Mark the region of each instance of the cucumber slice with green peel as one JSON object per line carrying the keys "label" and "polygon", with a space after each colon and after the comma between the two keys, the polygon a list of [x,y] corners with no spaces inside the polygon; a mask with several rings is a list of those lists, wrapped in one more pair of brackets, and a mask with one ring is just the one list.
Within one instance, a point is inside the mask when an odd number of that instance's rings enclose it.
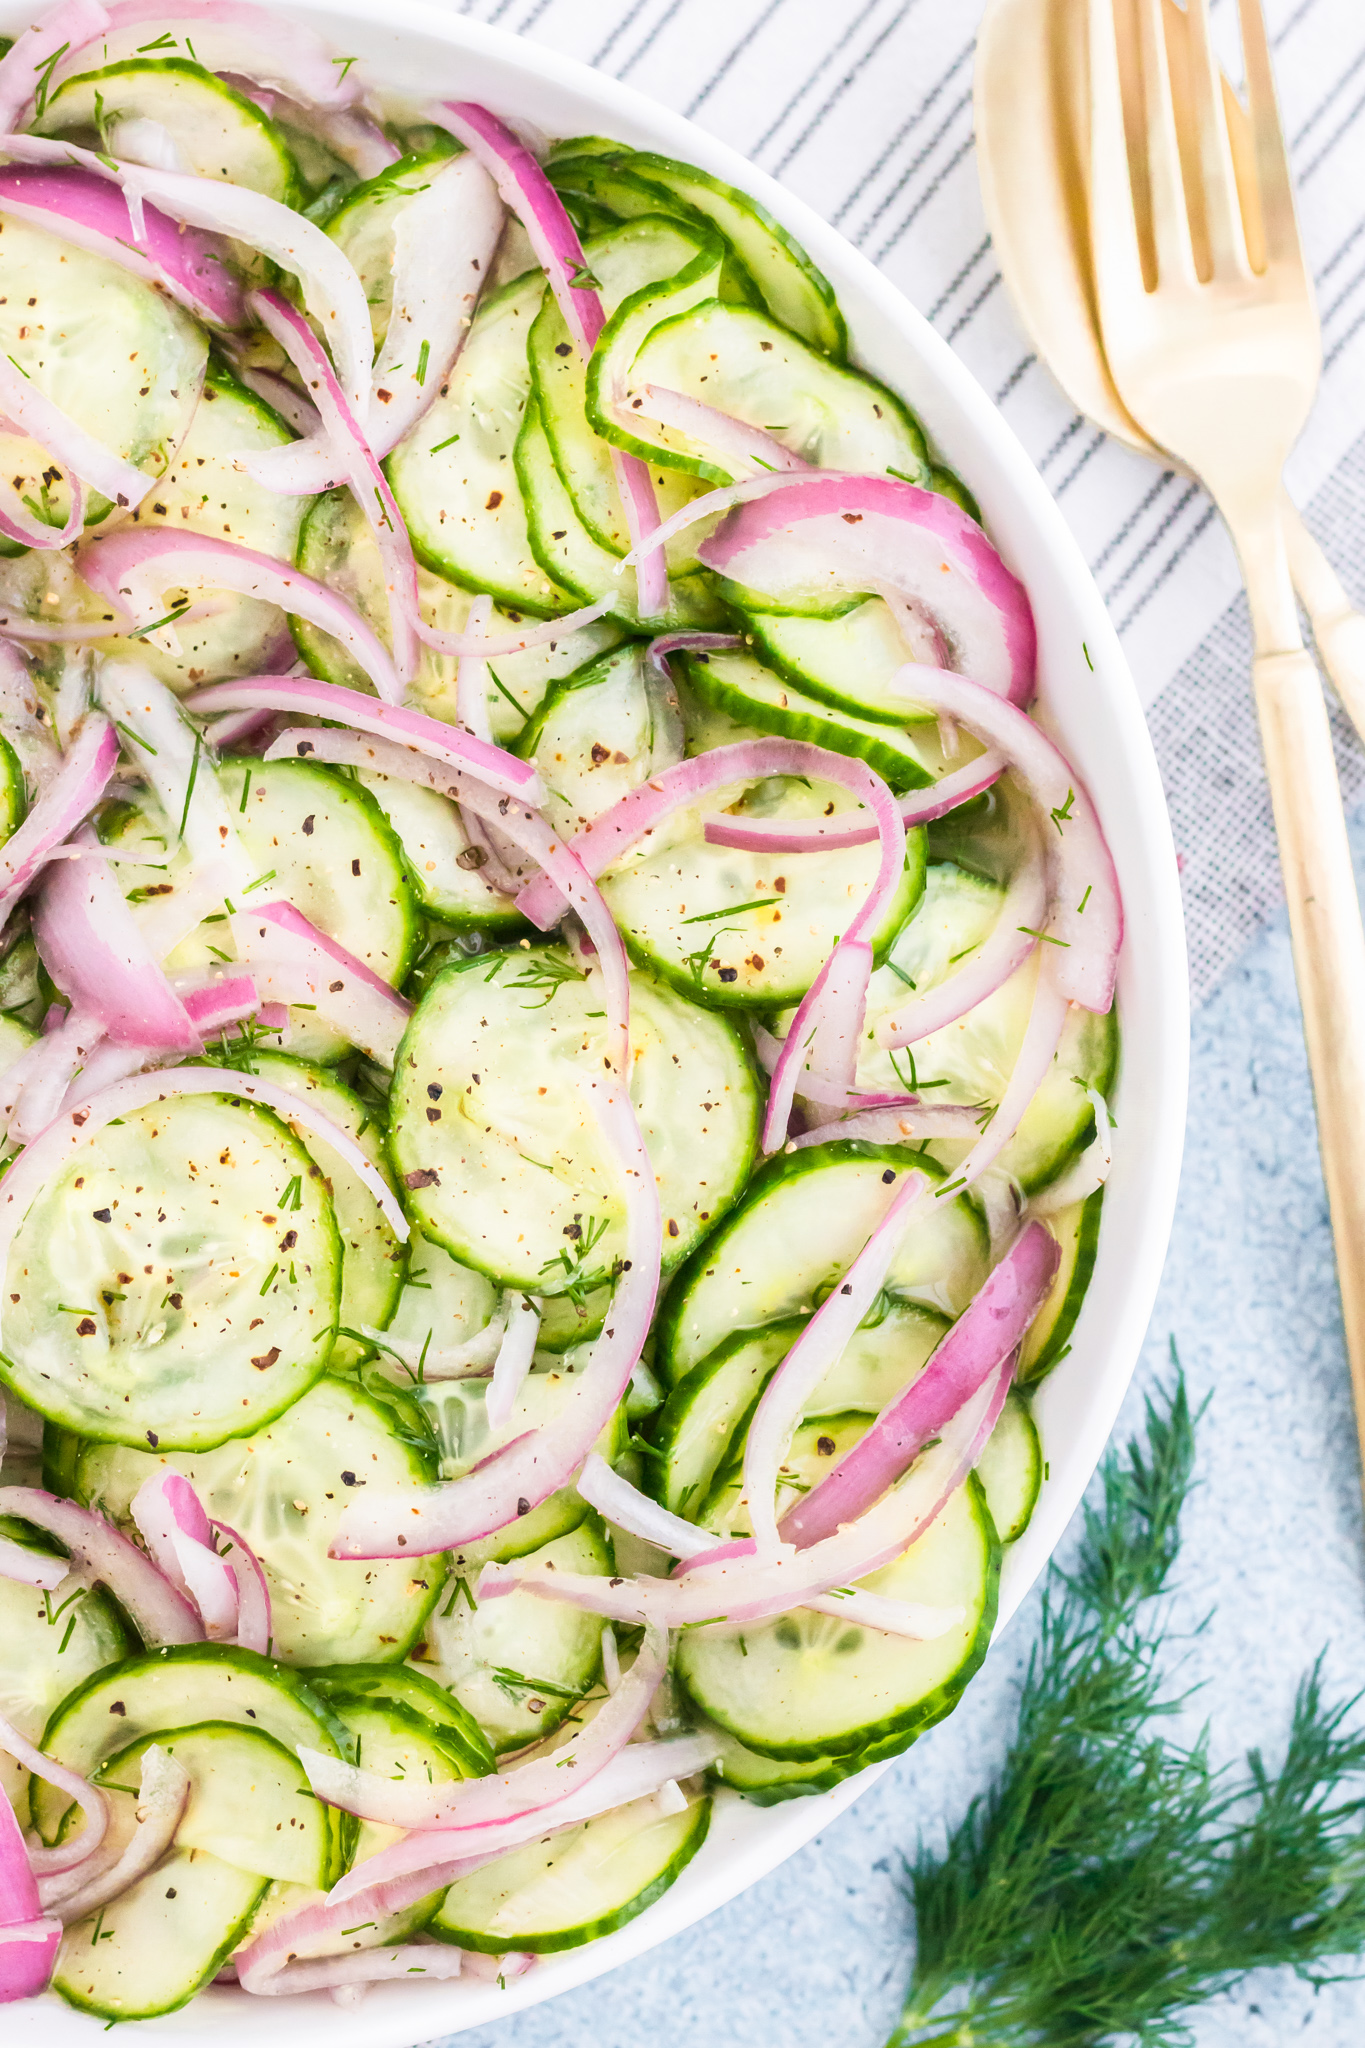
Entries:
{"label": "cucumber slice with green peel", "polygon": [[916,705],[891,684],[906,663],[921,658],[926,650],[910,646],[889,606],[879,597],[867,597],[833,618],[746,607],[746,628],[758,655],[783,678],[812,697],[855,717],[900,726],[929,723],[916,718]]}
{"label": "cucumber slice with green peel", "polygon": [[154,1869],[99,1912],[67,1927],[50,1987],[70,2005],[113,2022],[149,2018],[178,2010],[211,1981],[248,1930],[271,1882],[202,1852],[176,1848]]}
{"label": "cucumber slice with green peel", "polygon": [[310,1154],[272,1112],[232,1096],[227,1074],[222,1094],[172,1097],[102,1129],[36,1196],[10,1248],[6,1278],[5,1354],[0,1357],[0,1377],[30,1408],[82,1436],[141,1448],[202,1450],[260,1429],[301,1397],[325,1368],[336,1332],[342,1255],[331,1196]]}
{"label": "cucumber slice with green peel", "polygon": [[[361,1768],[398,1783],[411,1782],[434,1786],[456,1782],[469,1775],[418,1715],[404,1705],[375,1696],[332,1694],[332,1704],[354,1738],[356,1761]],[[396,1913],[385,1914],[352,1930],[346,1940],[363,1949],[409,1939],[428,1923],[441,1902],[444,1888],[438,1886],[430,1894]],[[351,1860],[352,1868],[404,1839],[404,1829],[361,1819]]]}
{"label": "cucumber slice with green peel", "polygon": [[[647,1461],[647,1484],[664,1506],[696,1521],[719,1473],[731,1459],[737,1439],[769,1377],[806,1326],[805,1317],[791,1317],[752,1331],[738,1331],[677,1382],[650,1430],[658,1456]],[[875,1416],[922,1368],[948,1327],[947,1319],[930,1309],[881,1298],[879,1320],[863,1324],[829,1368],[805,1408],[807,1417],[853,1411]]]}
{"label": "cucumber slice with green peel", "polygon": [[953,1704],[985,1655],[996,1613],[1000,1548],[980,1485],[970,1477],[927,1530],[897,1561],[860,1583],[862,1588],[896,1599],[965,1609],[963,1621],[932,1641],[915,1642],[804,1608],[760,1624],[685,1631],[678,1644],[676,1670],[685,1692],[703,1714],[736,1737],[746,1748],[771,1757],[815,1760],[826,1755],[855,1755],[893,1736],[900,1741]]}
{"label": "cucumber slice with green peel", "polygon": [[[5,1644],[0,1666],[0,1713],[31,1742],[38,1743],[53,1712],[68,1693],[96,1671],[125,1658],[132,1651],[134,1639],[114,1601],[101,1587],[89,1588],[80,1573],[73,1573],[49,1593],[0,1577],[0,1639]],[[0,1797],[7,1796],[18,1811],[27,1795],[28,1773],[8,1754],[0,1750]],[[0,1529],[11,1541],[22,1540],[27,1526],[4,1517]],[[47,1551],[48,1543],[35,1541],[33,1546]]]}
{"label": "cucumber slice with green peel", "polygon": [[976,1471],[985,1492],[987,1505],[1002,1544],[1009,1545],[1021,1535],[1031,1519],[1042,1481],[1043,1462],[1040,1438],[1027,1401],[1015,1388],[1011,1390],[999,1419],[978,1460]]}
{"label": "cucumber slice with green peel", "polygon": [[[695,431],[650,422],[649,387],[675,392],[767,433],[814,467],[860,474],[894,474],[926,487],[930,478],[923,433],[901,400],[884,385],[812,348],[758,309],[698,294],[693,304],[659,305],[659,316],[627,359],[628,341],[596,358],[588,382],[588,418],[598,433],[613,441],[628,433],[631,447],[649,461],[725,484],[743,473],[699,428]],[[619,426],[621,417],[633,421],[633,430]]]}
{"label": "cucumber slice with green peel", "polygon": [[406,155],[374,177],[353,187],[326,221],[326,232],[341,248],[358,274],[369,307],[376,349],[386,338],[392,307],[393,268],[396,225],[406,206],[459,151],[453,139],[447,137],[444,144],[420,153]]}
{"label": "cucumber slice with green peel", "polygon": [[537,767],[550,794],[542,810],[554,829],[567,837],[585,828],[630,791],[683,759],[683,731],[674,693],[647,659],[645,644],[634,641],[607,654],[551,689],[514,751]]}
{"label": "cucumber slice with green peel", "polygon": [[[290,1122],[290,1127],[324,1172],[331,1190],[343,1255],[338,1337],[330,1360],[333,1370],[356,1363],[371,1350],[370,1341],[341,1334],[364,1326],[383,1327],[395,1308],[403,1280],[406,1252],[366,1184],[348,1163],[304,1124]],[[389,1174],[384,1134],[359,1097],[328,1070],[289,1055],[272,1052],[250,1054],[251,1071],[262,1080],[312,1103],[353,1139],[379,1173]]]}
{"label": "cucumber slice with green peel", "polygon": [[[828,356],[841,359],[847,349],[847,331],[833,288],[798,243],[757,201],[696,167],[657,154],[619,150],[610,162],[609,171],[622,170],[667,194],[670,200],[710,220],[729,244],[774,318]],[[555,182],[593,198],[584,167],[561,157],[552,167]],[[600,202],[618,211],[606,197]]]}
{"label": "cucumber slice with green peel", "polygon": [[847,1757],[822,1756],[812,1760],[766,1757],[747,1749],[725,1730],[707,1723],[705,1733],[716,1741],[719,1753],[710,1773],[716,1782],[729,1786],[757,1806],[765,1807],[830,1790],[865,1765],[862,1753]]}
{"label": "cucumber slice with green peel", "polygon": [[[386,1332],[392,1341],[401,1341],[415,1366],[425,1347],[455,1346],[483,1329],[496,1311],[499,1290],[486,1274],[460,1263],[441,1246],[414,1229],[409,1241],[407,1278]],[[611,1295],[611,1288],[597,1288],[575,1297],[567,1295],[543,1300],[538,1350],[557,1354],[599,1333]],[[388,1377],[409,1387],[415,1376],[412,1365],[405,1366],[379,1354]]]}
{"label": "cucumber slice with green peel", "polygon": [[[487,1378],[426,1382],[415,1391],[440,1447],[440,1475],[443,1480],[458,1478],[531,1429],[552,1426],[576,1388],[575,1371],[586,1361],[573,1351],[559,1364],[540,1354],[523,1383],[508,1421],[496,1431],[487,1422]],[[457,1554],[453,1568],[473,1581],[482,1562],[520,1558],[578,1526],[589,1512],[588,1504],[573,1484],[556,1492],[504,1528]],[[607,1463],[614,1463],[627,1447],[627,1427],[624,1409],[616,1410],[593,1448]]]}
{"label": "cucumber slice with green peel", "polygon": [[[851,1265],[886,1212],[905,1173],[918,1169],[940,1178],[943,1171],[915,1150],[842,1140],[773,1158],[755,1175],[743,1200],[676,1277],[659,1317],[656,1371],[673,1385],[737,1330],[754,1330],[795,1315],[808,1316]],[[985,1220],[968,1196],[926,1201],[914,1210],[888,1271],[883,1290],[892,1297],[955,1318],[967,1306],[990,1270]]]}
{"label": "cucumber slice with green peel", "polygon": [[1018,1376],[1022,1385],[1034,1386],[1068,1354],[1071,1336],[1093,1273],[1097,1252],[1104,1190],[1101,1186],[1086,1199],[1046,1218],[1049,1228],[1062,1244],[1062,1260],[1052,1287],[1026,1337],[1021,1355]]}
{"label": "cucumber slice with green peel", "polygon": [[[725,259],[724,247],[707,233],[702,238],[661,217],[641,218],[587,243],[584,261],[599,284],[601,301],[610,318],[589,365],[584,363],[556,300],[549,292],[530,330],[528,350],[533,386],[553,460],[580,520],[595,543],[618,557],[630,550],[631,538],[612,464],[613,449],[596,421],[602,405],[592,397],[601,387],[610,393],[612,366],[623,344],[629,358],[659,316],[653,306],[686,307],[715,293]],[[666,468],[652,478],[661,518],[668,518],[697,494],[697,484]],[[666,550],[670,570],[677,575],[696,570],[695,533],[688,532]]]}
{"label": "cucumber slice with green peel", "polygon": [[309,1671],[308,1686],[347,1720],[353,1705],[381,1705],[416,1720],[456,1767],[456,1775],[465,1778],[489,1775],[495,1768],[495,1758],[485,1735],[471,1714],[432,1678],[406,1664],[346,1664]]}
{"label": "cucumber slice with green peel", "polygon": [[[294,432],[266,403],[239,383],[216,357],[210,356],[198,407],[163,476],[130,516],[130,523],[149,528],[165,526],[227,540],[286,561],[293,557],[306,500],[278,495],[253,482],[238,457],[291,442]],[[285,613],[263,600],[226,593],[215,597],[212,616],[183,623],[175,631],[180,653],[170,656],[147,639],[112,633],[99,647],[104,655],[138,661],[174,690],[182,692],[205,682],[276,669],[287,661],[290,641]],[[109,606],[79,575],[68,553],[36,550],[0,565],[0,601],[33,619],[79,624],[113,621]],[[51,673],[56,658],[49,649],[38,657]],[[182,594],[171,590],[168,610]]]}
{"label": "cucumber slice with green peel", "polygon": [[[62,1701],[46,1727],[41,1746],[50,1757],[87,1778],[112,1756],[163,1731],[215,1721],[261,1730],[293,1754],[301,1744],[338,1757],[350,1752],[345,1726],[294,1670],[250,1651],[220,1644],[202,1643],[161,1648],[95,1673]],[[69,1794],[40,1780],[33,1782],[30,1801],[33,1823],[45,1843],[55,1843],[72,1804]],[[334,1846],[333,1871],[340,1872],[342,1846],[347,1837],[346,1817],[330,1806],[325,1813]]]}
{"label": "cucumber slice with green peel", "polygon": [[261,1561],[271,1592],[274,1653],[289,1663],[331,1665],[343,1656],[369,1661],[400,1660],[418,1638],[446,1578],[444,1557],[372,1560],[362,1569],[327,1553],[345,1504],[365,1487],[418,1490],[437,1479],[437,1454],[420,1409],[400,1393],[327,1374],[270,1427],[203,1454],[162,1457],[110,1445],[85,1445],[79,1456],[74,1477],[78,1496],[128,1529],[132,1499],[144,1480],[166,1466],[183,1474],[198,1492],[209,1515],[236,1528]]}
{"label": "cucumber slice with green peel", "polygon": [[[23,821],[28,807],[25,776],[20,760],[9,740],[0,735],[0,845],[8,840]],[[0,1059],[3,1059],[3,1045],[0,1043]],[[5,1023],[12,1021],[6,1016]]]}
{"label": "cucumber slice with green peel", "polygon": [[[351,494],[345,490],[322,494],[309,507],[300,532],[298,566],[348,599],[387,646],[391,630],[383,569],[374,535]],[[493,737],[502,745],[518,739],[551,685],[620,641],[622,628],[603,618],[541,645],[490,663],[487,702]],[[457,661],[424,646],[408,697],[413,707],[452,724],[458,722]],[[340,643],[297,616],[291,621],[296,642],[314,676],[348,687],[369,690],[368,678]],[[444,632],[465,631],[473,594],[418,563],[418,586],[424,620]],[[496,640],[514,637],[525,613],[494,608],[488,636]]]}
{"label": "cucumber slice with green peel", "polygon": [[610,616],[629,628],[705,629],[725,626],[730,615],[716,595],[711,578],[703,572],[671,578],[667,612],[646,622],[639,611],[635,570],[623,570],[619,556],[595,540],[579,517],[555,462],[539,405],[533,395],[527,404],[515,450],[516,472],[525,509],[529,546],[542,570],[582,604],[610,600]]}
{"label": "cucumber slice with green peel", "polygon": [[[422,1667],[474,1715],[497,1754],[522,1747],[553,1732],[600,1678],[602,1618],[523,1590],[479,1604],[467,1577],[462,1577],[428,1625]],[[613,1552],[599,1517],[589,1514],[578,1526],[530,1554],[534,1564],[552,1563],[559,1569],[604,1577],[613,1571]]]}
{"label": "cucumber slice with green peel", "polygon": [[[871,978],[855,1085],[861,1090],[925,1094],[930,1102],[995,1106],[1003,1096],[1027,1030],[1040,963],[1039,948],[1009,979],[960,1018],[903,1048],[883,1051],[872,1038],[878,1021],[949,978],[964,955],[970,955],[994,930],[1005,890],[948,862],[928,867],[924,896]],[[997,1163],[1029,1193],[1049,1182],[1093,1135],[1095,1115],[1086,1090],[1108,1091],[1117,1064],[1118,1038],[1116,1014],[1099,1015],[1073,1006],[1065,1023],[1057,1056]],[[932,1155],[952,1167],[966,1154],[967,1141],[934,1141]],[[776,1022],[779,1035],[791,1026],[789,1013]]]}
{"label": "cucumber slice with green peel", "polygon": [[435,790],[396,777],[365,769],[356,771],[357,782],[373,796],[392,828],[402,848],[408,872],[424,909],[454,931],[481,930],[497,936],[512,935],[531,929],[509,896],[493,888],[479,873],[487,858],[484,849],[469,839],[457,805]]}
{"label": "cucumber slice with green peel", "polygon": [[934,779],[916,738],[904,730],[854,717],[802,692],[748,652],[716,652],[685,658],[685,672],[694,695],[755,729],[814,744],[865,762],[881,775],[896,793],[928,784]]}
{"label": "cucumber slice with green peel", "polygon": [[[779,1519],[798,1503],[867,1432],[873,1418],[866,1413],[854,1411],[803,1422],[794,1431],[779,1473],[776,1500]],[[732,1450],[710,1493],[694,1518],[723,1539],[753,1535],[751,1519],[743,1497],[743,1439]]]}
{"label": "cucumber slice with green peel", "polygon": [[244,95],[202,66],[178,57],[140,58],[117,62],[66,79],[48,98],[45,109],[33,125],[36,134],[65,137],[93,149],[126,154],[128,123],[154,121],[170,136],[185,173],[257,191],[285,206],[297,208],[302,196],[297,166],[278,126]]}
{"label": "cucumber slice with green peel", "polygon": [[539,270],[498,290],[479,306],[459,358],[428,411],[387,459],[385,469],[420,562],[445,579],[491,595],[500,604],[538,616],[573,610],[575,597],[548,573],[533,554],[527,532],[527,510],[514,454],[532,393],[526,339],[546,293],[543,273]]}
{"label": "cucumber slice with green peel", "polygon": [[293,1751],[264,1731],[232,1722],[211,1721],[143,1737],[106,1760],[92,1778],[100,1788],[137,1796],[146,1750],[156,1743],[181,1763],[192,1779],[188,1802],[175,1834],[178,1848],[216,1857],[241,1870],[272,1879],[325,1889],[336,1873],[335,1832],[309,1788],[307,1776]]}
{"label": "cucumber slice with green peel", "polygon": [[[607,1285],[625,1241],[618,1175],[573,1074],[579,1066],[598,1072],[605,1045],[599,980],[580,971],[567,949],[556,946],[479,957],[443,971],[420,1001],[399,1048],[391,1104],[391,1150],[417,1226],[456,1257],[506,1286],[578,1302]],[[671,1270],[739,1195],[753,1159],[759,1112],[758,1086],[741,1038],[733,1026],[638,972],[631,974],[631,1092],[658,1182],[663,1214],[664,1270]],[[526,1077],[544,1077],[532,1093]]]}
{"label": "cucumber slice with green peel", "polygon": [[710,1819],[710,1798],[692,1798],[682,1811],[661,1813],[656,1797],[631,1802],[569,1830],[504,1854],[450,1886],[428,1931],[464,1949],[496,1954],[512,1950],[541,1954],[571,1949],[622,1927],[662,1896],[704,1842]]}
{"label": "cucumber slice with green peel", "polygon": [[[0,351],[47,398],[111,452],[152,475],[163,473],[190,429],[204,376],[208,345],[205,332],[191,316],[159,290],[108,260],[10,215],[2,215],[0,241]],[[32,498],[53,525],[63,527],[70,504],[68,480],[55,473],[49,452],[22,432],[0,432],[0,467],[21,497]],[[86,526],[97,525],[114,508],[99,493],[89,492],[86,503]]]}
{"label": "cucumber slice with green peel", "polygon": [[[801,854],[753,853],[706,842],[703,815],[727,807],[723,791],[675,813],[603,875],[600,886],[632,957],[691,1000],[714,1008],[775,1008],[803,997],[874,883],[880,858],[879,844]],[[750,785],[728,808],[737,815],[805,821],[856,809],[855,800],[837,785],[802,778],[774,777]],[[924,843],[921,829],[908,831],[905,874],[872,940],[875,957],[881,958],[918,901],[923,887]]]}

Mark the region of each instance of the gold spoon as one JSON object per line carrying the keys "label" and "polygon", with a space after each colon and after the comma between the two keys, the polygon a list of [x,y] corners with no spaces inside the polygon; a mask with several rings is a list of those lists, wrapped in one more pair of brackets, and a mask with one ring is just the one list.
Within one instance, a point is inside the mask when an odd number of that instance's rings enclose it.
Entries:
{"label": "gold spoon", "polygon": [[[1101,343],[1091,267],[1088,203],[1090,82],[1085,0],[990,0],[979,32],[974,83],[978,161],[987,221],[1010,297],[1038,353],[1078,410],[1123,444],[1178,469],[1128,414],[1113,383]],[[1281,497],[1281,519],[1294,585],[1311,623],[1315,645],[1343,705],[1365,740],[1365,617],[1355,611],[1338,577],[1286,494]],[[1165,0],[1166,27],[1181,155],[1198,147],[1190,101],[1185,11]],[[1223,94],[1234,168],[1244,212],[1256,221],[1250,124],[1233,89],[1224,77]]]}

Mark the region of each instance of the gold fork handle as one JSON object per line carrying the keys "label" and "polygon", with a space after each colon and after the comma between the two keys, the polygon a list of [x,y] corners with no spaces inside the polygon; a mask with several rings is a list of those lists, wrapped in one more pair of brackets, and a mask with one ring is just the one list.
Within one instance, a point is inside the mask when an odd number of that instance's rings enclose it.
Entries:
{"label": "gold fork handle", "polygon": [[1365,742],[1365,616],[1354,609],[1336,573],[1286,493],[1281,496],[1281,525],[1296,590],[1310,619],[1316,648],[1344,708]]}
{"label": "gold fork handle", "polygon": [[1365,1459],[1365,940],[1325,702],[1315,664],[1306,651],[1257,655],[1252,674],[1288,903],[1294,959],[1316,1105],[1321,1154],[1333,1228],[1358,1431]]}

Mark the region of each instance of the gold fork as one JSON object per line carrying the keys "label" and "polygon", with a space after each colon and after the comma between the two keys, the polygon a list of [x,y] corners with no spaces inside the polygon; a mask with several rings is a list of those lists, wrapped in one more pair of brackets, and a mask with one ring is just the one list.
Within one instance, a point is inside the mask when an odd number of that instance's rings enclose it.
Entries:
{"label": "gold fork", "polygon": [[1160,0],[1089,0],[1091,245],[1102,339],[1117,392],[1145,434],[1203,480],[1229,526],[1247,586],[1254,637],[1253,683],[1290,914],[1291,933],[1334,1234],[1358,1427],[1365,1459],[1365,943],[1324,699],[1314,663],[1303,647],[1278,510],[1283,465],[1309,411],[1322,363],[1317,316],[1298,232],[1260,0],[1238,0],[1255,170],[1239,193],[1209,29],[1208,0],[1187,0],[1187,87],[1194,120],[1182,167]]}

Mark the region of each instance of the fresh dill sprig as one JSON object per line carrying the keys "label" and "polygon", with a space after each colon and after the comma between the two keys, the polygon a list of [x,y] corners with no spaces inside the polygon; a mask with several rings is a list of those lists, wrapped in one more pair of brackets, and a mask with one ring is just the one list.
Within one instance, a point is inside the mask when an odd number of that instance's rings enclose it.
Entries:
{"label": "fresh dill sprig", "polygon": [[540,994],[540,1001],[522,1004],[523,1008],[536,1009],[546,1007],[566,983],[586,981],[587,975],[573,961],[549,949],[541,949],[533,952],[523,960],[520,972],[509,983],[512,988]]}
{"label": "fresh dill sprig", "polygon": [[1275,1774],[1253,1750],[1242,1770],[1212,1768],[1203,1734],[1188,1748],[1166,1739],[1160,1720],[1184,1704],[1164,1685],[1159,1663],[1167,1625],[1160,1605],[1178,1555],[1180,1510],[1192,1484],[1195,1421],[1179,1371],[1170,1391],[1146,1406],[1145,1437],[1105,1461],[1099,1505],[1087,1505],[1080,1559],[1070,1574],[1053,1567],[1044,1596],[1040,1634],[1024,1677],[1015,1736],[996,1782],[974,1801],[939,1857],[923,1848],[906,1872],[917,1928],[917,1953],[906,2007],[889,2048],[1105,2048],[1122,2040],[1146,2048],[1177,2048],[1191,2040],[1187,2014],[1258,1967],[1285,1966],[1315,1985],[1338,1973],[1322,1966],[1365,1948],[1365,1735],[1344,1725],[1354,1703],[1324,1704],[1319,1661],[1301,1682],[1283,1762]]}

